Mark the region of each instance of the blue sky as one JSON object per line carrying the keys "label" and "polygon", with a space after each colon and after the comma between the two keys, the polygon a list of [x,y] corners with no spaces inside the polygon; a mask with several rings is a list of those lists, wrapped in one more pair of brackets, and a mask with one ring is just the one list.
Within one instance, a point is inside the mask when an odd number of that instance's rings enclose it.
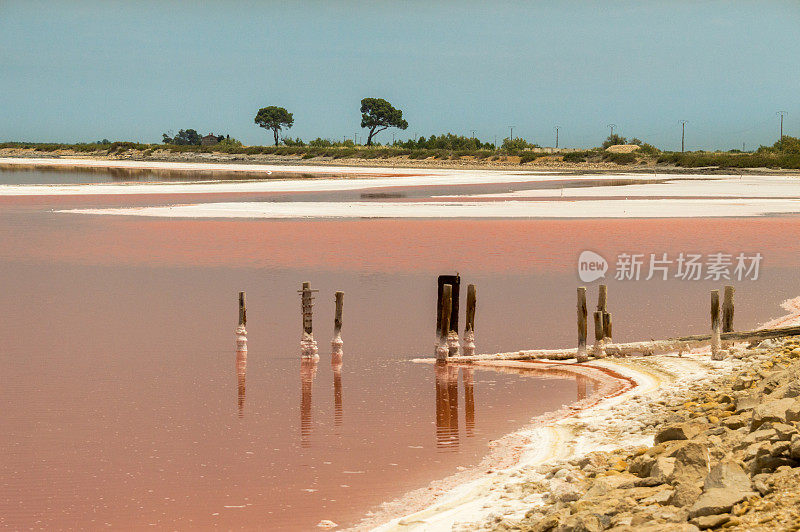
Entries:
{"label": "blue sky", "polygon": [[[163,131],[192,127],[204,133],[230,134],[248,144],[268,144],[271,137],[252,123],[258,107],[280,105],[294,113],[295,125],[287,134],[306,138],[361,135],[359,102],[362,97],[383,97],[402,109],[410,127],[396,137],[447,132],[477,136],[489,141],[513,134],[543,145],[554,145],[554,125],[560,125],[560,146],[594,146],[601,142],[613,122],[621,135],[635,136],[666,149],[680,149],[680,119],[687,119],[687,149],[726,149],[771,144],[778,138],[778,110],[788,111],[784,132],[800,137],[800,1],[719,1],[387,2],[150,1],[80,0],[70,1],[0,0],[0,140],[60,141],[127,140],[159,142]],[[377,138],[391,142],[392,129]]]}

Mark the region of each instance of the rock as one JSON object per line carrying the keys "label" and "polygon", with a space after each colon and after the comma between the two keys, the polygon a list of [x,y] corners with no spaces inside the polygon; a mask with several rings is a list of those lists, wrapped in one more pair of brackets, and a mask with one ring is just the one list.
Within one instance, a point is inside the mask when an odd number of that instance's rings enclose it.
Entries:
{"label": "rock", "polygon": [[787,410],[791,409],[795,405],[796,399],[781,399],[779,400],[766,402],[759,405],[754,409],[751,424],[751,431],[755,431],[762,425],[767,422],[776,422],[785,423],[787,420]]}
{"label": "rock", "polygon": [[787,441],[779,441],[772,444],[770,451],[770,455],[774,457],[778,457],[790,454],[791,443]]}
{"label": "rock", "polygon": [[740,428],[746,426],[749,422],[748,416],[740,414],[730,416],[722,420],[722,424],[726,427],[730,429],[735,430]]}
{"label": "rock", "polygon": [[605,528],[601,522],[600,518],[596,515],[592,514],[578,514],[570,516],[564,520],[565,521],[554,529],[558,532],[602,532]]}
{"label": "rock", "polygon": [[641,499],[641,504],[655,504],[664,505],[668,504],[674,494],[674,490],[666,488],[663,488],[658,491],[652,495],[648,497]]}
{"label": "rock", "polygon": [[569,502],[578,500],[581,496],[581,492],[578,487],[563,480],[559,479],[555,479],[549,483],[548,500],[555,502]]}
{"label": "rock", "polygon": [[720,488],[712,488],[703,492],[689,510],[689,514],[690,518],[726,513],[730,512],[734,505],[755,494],[752,492],[745,492],[734,489]]}
{"label": "rock", "polygon": [[754,476],[752,480],[752,484],[755,489],[760,495],[764,496],[774,491],[774,485],[771,474],[763,473]]}
{"label": "rock", "polygon": [[744,492],[752,492],[750,479],[743,469],[737,463],[730,461],[723,461],[712,467],[709,473],[704,480],[704,490],[707,491],[711,489],[721,488]]}
{"label": "rock", "polygon": [[790,441],[793,435],[800,433],[797,428],[792,425],[784,423],[774,423],[773,428],[781,441]]}
{"label": "rock", "polygon": [[656,444],[667,441],[678,440],[690,440],[706,429],[706,425],[702,423],[690,422],[685,422],[668,426],[657,433],[654,440]]}
{"label": "rock", "polygon": [[685,507],[694,503],[702,493],[702,491],[699,486],[692,482],[680,482],[675,485],[675,489],[667,504],[679,507]]}
{"label": "rock", "polygon": [[800,435],[794,435],[791,440],[790,447],[790,457],[795,459],[800,460]]}
{"label": "rock", "polygon": [[793,404],[787,409],[786,414],[786,422],[796,422],[800,421],[800,400],[795,399]]}
{"label": "rock", "polygon": [[674,455],[675,461],[673,475],[673,479],[692,480],[699,480],[705,477],[709,471],[709,452],[706,446],[697,442],[690,442],[680,448]]}
{"label": "rock", "polygon": [[735,402],[735,413],[738,414],[752,410],[760,404],[760,400],[758,394],[752,393],[748,393],[750,394],[738,396]]}
{"label": "rock", "polygon": [[637,479],[634,475],[624,474],[615,475],[600,477],[596,479],[583,497],[587,499],[605,495],[615,489],[624,488],[622,489],[633,488]]}
{"label": "rock", "polygon": [[714,515],[702,516],[693,518],[690,522],[695,525],[700,529],[703,530],[711,528],[716,528],[728,522],[731,516],[725,514],[721,515]]}
{"label": "rock", "polygon": [[651,469],[656,460],[655,458],[647,454],[643,454],[631,460],[628,466],[629,472],[641,478],[647,477],[651,475]]}
{"label": "rock", "polygon": [[673,477],[675,466],[675,458],[658,456],[650,470],[650,478],[652,478],[659,483],[668,483]]}
{"label": "rock", "polygon": [[608,463],[608,453],[600,451],[596,451],[588,454],[577,462],[577,466],[584,469],[603,467]]}
{"label": "rock", "polygon": [[322,520],[315,526],[319,527],[317,528],[330,529],[338,527],[338,526],[335,522],[328,520]]}

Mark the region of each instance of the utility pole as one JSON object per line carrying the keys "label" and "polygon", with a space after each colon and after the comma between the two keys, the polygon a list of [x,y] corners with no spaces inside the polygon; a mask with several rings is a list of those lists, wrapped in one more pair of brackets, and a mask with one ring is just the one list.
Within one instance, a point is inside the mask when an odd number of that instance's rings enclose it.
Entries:
{"label": "utility pole", "polygon": [[607,125],[610,129],[610,136],[613,137],[614,133],[614,128],[618,126],[617,125],[612,123]]}
{"label": "utility pole", "polygon": [[559,132],[560,126],[555,126],[554,128],[556,135],[555,144],[555,148],[558,148],[559,144]]}
{"label": "utility pole", "polygon": [[513,141],[513,127],[515,126],[511,125],[513,126],[509,126],[510,130],[510,140]]}
{"label": "utility pole", "polygon": [[789,114],[785,111],[779,111],[776,113],[780,118],[780,149],[783,150],[783,125],[784,117],[788,115]]}
{"label": "utility pole", "polygon": [[685,131],[685,126],[688,121],[684,120],[680,120],[682,127],[681,150],[682,153],[684,153],[684,149]]}
{"label": "utility pole", "polygon": [[473,140],[475,137],[475,130],[471,130],[472,138]]}

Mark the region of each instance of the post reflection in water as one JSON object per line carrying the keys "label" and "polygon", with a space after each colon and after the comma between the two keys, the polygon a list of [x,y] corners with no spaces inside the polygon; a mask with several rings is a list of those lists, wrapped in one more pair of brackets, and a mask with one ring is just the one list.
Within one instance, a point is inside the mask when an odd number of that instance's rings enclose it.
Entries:
{"label": "post reflection in water", "polygon": [[577,392],[577,400],[580,401],[586,399],[588,396],[588,387],[590,379],[583,375],[579,374],[576,376]]}
{"label": "post reflection in water", "polygon": [[465,405],[465,432],[467,437],[474,436],[475,420],[474,386],[474,368],[463,368],[462,378],[464,389],[464,393],[465,397],[464,401]]}
{"label": "post reflection in water", "polygon": [[246,376],[247,358],[247,349],[241,350],[237,349],[236,354],[236,368],[238,387],[238,414],[239,418],[243,418],[245,399]]}
{"label": "post reflection in water", "polygon": [[246,368],[247,364],[247,339],[245,327],[240,323],[236,330],[236,358],[237,390],[238,417],[243,418],[245,399]]}
{"label": "post reflection in water", "polygon": [[301,447],[310,447],[310,439],[312,420],[311,421],[312,401],[312,388],[317,369],[317,360],[313,357],[302,357],[301,362],[300,376],[301,378],[301,404],[300,413]]}
{"label": "post reflection in water", "polygon": [[442,363],[436,363],[435,368],[436,396],[436,430],[437,448],[455,451],[458,447],[459,441],[458,418],[458,367]]}
{"label": "post reflection in water", "polygon": [[343,417],[342,388],[341,372],[343,364],[343,355],[340,348],[339,350],[332,353],[331,364],[333,372],[334,386],[334,425],[339,427],[342,423]]}

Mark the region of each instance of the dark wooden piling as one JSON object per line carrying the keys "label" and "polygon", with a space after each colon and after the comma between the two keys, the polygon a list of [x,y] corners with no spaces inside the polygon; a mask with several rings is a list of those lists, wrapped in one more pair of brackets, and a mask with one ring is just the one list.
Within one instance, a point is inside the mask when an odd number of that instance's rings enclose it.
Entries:
{"label": "dark wooden piling", "polygon": [[722,333],[733,332],[734,306],[734,295],[735,291],[734,287],[730,285],[726,285],[724,289],[724,296],[722,310]]}
{"label": "dark wooden piling", "polygon": [[246,311],[245,292],[241,291],[239,294],[239,326],[246,326]]}
{"label": "dark wooden piling", "polygon": [[313,335],[312,303],[312,292],[309,282],[303,282],[302,285],[301,296],[303,320],[303,331],[309,335]]}
{"label": "dark wooden piling", "polygon": [[604,336],[605,340],[609,343],[611,343],[613,338],[612,315],[606,311],[603,316],[603,320]]}
{"label": "dark wooden piling", "polygon": [[335,294],[335,307],[334,330],[334,335],[335,337],[340,335],[342,327],[343,303],[343,299],[344,293],[338,290]]}
{"label": "dark wooden piling", "polygon": [[[450,321],[449,330],[445,331],[445,335],[451,330],[458,333],[459,301],[460,287],[460,275],[440,275],[437,280],[437,308],[441,309],[443,293],[443,289],[446,284],[451,285]],[[441,320],[441,313],[439,313],[437,319],[437,333],[441,334],[442,325]]]}
{"label": "dark wooden piling", "polygon": [[586,292],[586,287],[577,287],[577,317],[578,339],[578,360],[586,360],[587,329],[587,315]]}
{"label": "dark wooden piling", "polygon": [[443,285],[442,298],[441,312],[440,343],[445,346],[447,342],[447,337],[450,330],[452,303],[452,286],[448,284]]}
{"label": "dark wooden piling", "polygon": [[476,305],[476,288],[474,284],[469,284],[467,288],[466,312],[465,325],[465,331],[470,331],[474,332],[474,328]]}

